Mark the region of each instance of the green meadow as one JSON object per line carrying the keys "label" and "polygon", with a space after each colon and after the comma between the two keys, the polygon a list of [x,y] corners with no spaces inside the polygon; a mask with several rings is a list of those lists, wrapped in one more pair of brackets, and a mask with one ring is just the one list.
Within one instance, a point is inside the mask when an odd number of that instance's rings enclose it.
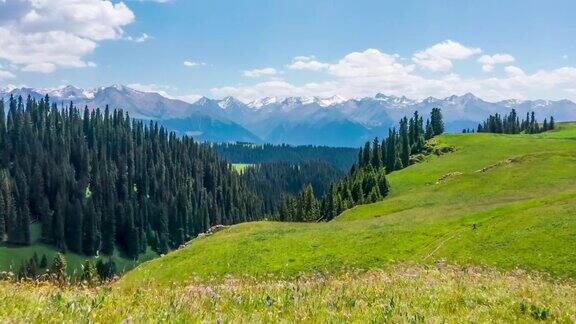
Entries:
{"label": "green meadow", "polygon": [[[49,263],[51,263],[58,251],[53,246],[45,244],[41,242],[41,229],[39,224],[33,224],[31,227],[31,237],[33,244],[29,246],[0,245],[0,271],[16,273],[22,264],[26,262],[36,254],[40,260],[45,254]],[[122,272],[132,269],[140,262],[154,258],[157,254],[149,249],[148,251],[140,256],[138,260],[132,260],[123,256],[116,252],[113,258],[119,271]],[[83,255],[68,252],[64,254],[68,263],[68,271],[70,275],[81,273],[81,267],[86,259],[96,260],[96,257],[87,257]]]}
{"label": "green meadow", "polygon": [[263,221],[236,225],[207,236],[196,238],[180,249],[139,265],[116,282],[96,287],[58,287],[45,283],[0,283],[0,318],[31,322],[88,321],[100,322],[143,321],[198,322],[202,321],[251,322],[301,321],[306,322],[386,321],[407,322],[489,322],[494,320],[520,322],[547,320],[562,322],[576,322],[576,147],[576,124],[560,124],[557,130],[537,135],[447,134],[436,138],[437,145],[454,147],[454,152],[441,155],[430,155],[422,162],[389,175],[390,195],[382,201],[350,209],[329,223],[283,223]]}
{"label": "green meadow", "polygon": [[391,195],[379,203],[359,206],[345,212],[332,222],[309,224],[262,222],[240,224],[210,236],[191,241],[187,247],[137,267],[123,278],[122,285],[151,280],[161,284],[185,283],[192,278],[232,275],[276,276],[288,277],[311,271],[338,272],[347,269],[385,268],[399,262],[431,263],[440,260],[455,263],[491,266],[506,270],[518,268],[545,272],[560,277],[576,277],[576,124],[561,124],[557,130],[540,135],[449,134],[437,137],[438,144],[455,147],[455,152],[439,156],[431,155],[423,162],[389,175]]}

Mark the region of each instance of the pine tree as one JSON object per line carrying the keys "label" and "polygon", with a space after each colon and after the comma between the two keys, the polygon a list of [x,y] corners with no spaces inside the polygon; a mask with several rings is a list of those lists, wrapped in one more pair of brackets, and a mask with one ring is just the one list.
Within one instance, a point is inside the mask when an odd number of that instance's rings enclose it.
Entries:
{"label": "pine tree", "polygon": [[93,284],[97,282],[99,279],[98,272],[96,268],[96,266],[94,262],[90,260],[85,260],[84,264],[82,266],[82,272],[81,279],[89,284]]}
{"label": "pine tree", "polygon": [[72,203],[67,206],[66,211],[66,216],[65,220],[66,224],[66,245],[70,251],[77,253],[82,253],[83,231],[83,217],[82,208],[78,199],[75,199]]}
{"label": "pine tree", "polygon": [[82,226],[82,246],[84,254],[89,255],[95,255],[98,249],[97,228],[97,216],[94,208],[92,199],[89,197],[87,201],[84,205],[83,219]]}
{"label": "pine tree", "polygon": [[48,264],[48,260],[45,254],[44,253],[39,264],[39,269],[43,270],[41,271],[45,271],[47,270],[49,265]]}
{"label": "pine tree", "polygon": [[426,120],[425,135],[425,140],[427,140],[431,139],[434,135],[434,130],[432,124],[431,124],[429,119]]}
{"label": "pine tree", "polygon": [[386,142],[387,143],[386,154],[387,159],[386,162],[386,168],[387,172],[391,172],[395,170],[397,155],[398,157],[397,144],[397,137],[395,129],[390,129],[389,132]]}
{"label": "pine tree", "polygon": [[370,142],[366,142],[364,146],[362,159],[363,163],[362,166],[366,166],[368,165],[372,162],[371,159],[371,153]]}
{"label": "pine tree", "polygon": [[399,136],[400,142],[400,157],[403,166],[407,166],[409,165],[410,153],[411,152],[409,138],[407,121],[406,117],[401,120],[400,125],[400,132]]}
{"label": "pine tree", "polygon": [[382,167],[381,157],[381,153],[380,144],[378,139],[376,136],[373,141],[371,153],[372,160],[371,158],[371,163],[374,168],[378,168]]}
{"label": "pine tree", "polygon": [[432,136],[436,136],[442,134],[444,131],[444,124],[442,118],[441,110],[438,108],[433,108],[431,114],[431,120]]}
{"label": "pine tree", "polygon": [[54,274],[55,277],[58,281],[62,282],[66,280],[67,278],[67,263],[66,259],[64,255],[60,253],[57,253],[53,261],[51,273]]}

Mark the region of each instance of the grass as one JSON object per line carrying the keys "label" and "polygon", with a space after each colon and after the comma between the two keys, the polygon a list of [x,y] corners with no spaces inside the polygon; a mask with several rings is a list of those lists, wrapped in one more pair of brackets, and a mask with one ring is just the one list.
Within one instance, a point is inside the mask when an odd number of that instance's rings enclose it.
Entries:
{"label": "grass", "polygon": [[274,278],[228,277],[223,280],[193,280],[184,286],[174,287],[156,286],[153,281],[145,285],[116,289],[110,286],[91,288],[77,287],[60,287],[39,283],[0,283],[0,318],[13,322],[39,323],[80,322],[231,322],[238,323],[271,322],[449,322],[533,322],[544,320],[563,322],[576,322],[576,282],[568,280],[559,280],[532,273],[514,272],[502,272],[491,269],[448,265],[428,266],[402,264],[388,270],[352,271],[333,275],[308,274],[287,280]]}
{"label": "grass", "polygon": [[0,320],[12,322],[162,322],[385,322],[526,322],[546,320],[565,322],[576,322],[576,128],[576,124],[561,124],[557,131],[534,135],[461,134],[443,135],[437,139],[439,145],[454,146],[456,152],[440,156],[429,156],[424,162],[390,174],[391,195],[379,203],[359,206],[344,213],[329,223],[293,223],[257,222],[240,224],[192,241],[179,250],[140,265],[115,283],[91,288],[78,286],[60,287],[47,283],[22,283],[0,282]]}
{"label": "grass", "polygon": [[[21,265],[29,260],[36,253],[40,260],[45,254],[50,264],[58,251],[54,247],[42,243],[40,239],[41,235],[41,229],[39,224],[33,224],[31,227],[31,239],[33,244],[29,246],[16,246],[0,245],[0,271],[10,271],[14,272],[18,271]],[[134,260],[125,258],[116,252],[113,257],[117,267],[118,271],[123,272],[133,268],[140,262],[154,258],[157,254],[150,250],[140,256],[138,260]],[[97,259],[95,258],[68,252],[64,254],[68,263],[68,270],[69,274],[80,273],[82,265],[86,259]]]}
{"label": "grass", "polygon": [[[576,124],[562,124],[557,131],[536,135],[450,134],[439,137],[437,142],[457,148],[454,153],[429,157],[426,161],[389,175],[392,194],[382,202],[357,207],[344,213],[332,222],[316,224],[294,224],[263,222],[241,224],[204,238],[194,240],[185,248],[139,266],[124,277],[123,284],[128,285],[152,279],[159,284],[184,284],[194,277],[241,275],[292,277],[304,272],[319,271],[331,273],[351,269],[386,268],[398,262],[408,261],[430,263],[440,259],[461,263],[491,266],[509,270],[517,267],[547,272],[556,276],[576,277],[576,144]],[[462,173],[437,184],[439,177],[454,172]]]}
{"label": "grass", "polygon": [[239,173],[243,173],[245,169],[251,167],[255,165],[253,164],[237,163],[233,163],[232,165],[231,163],[233,170],[234,170]]}

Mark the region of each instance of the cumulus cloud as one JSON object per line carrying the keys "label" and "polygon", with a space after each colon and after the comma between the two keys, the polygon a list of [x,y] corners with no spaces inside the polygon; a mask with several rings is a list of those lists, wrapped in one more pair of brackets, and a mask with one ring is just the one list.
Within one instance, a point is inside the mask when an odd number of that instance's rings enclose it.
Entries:
{"label": "cumulus cloud", "polygon": [[186,60],[186,61],[183,62],[183,65],[187,67],[193,67],[204,66],[207,64],[203,62],[199,62]]}
{"label": "cumulus cloud", "polygon": [[274,76],[278,74],[278,71],[273,68],[270,67],[266,68],[259,69],[245,70],[243,73],[244,77],[255,78],[266,76]]}
{"label": "cumulus cloud", "polygon": [[94,51],[100,41],[120,39],[124,33],[123,28],[134,21],[135,17],[132,11],[123,3],[115,3],[105,0],[8,0],[0,2],[0,58],[7,60],[27,71],[49,73],[60,67],[90,67],[96,64],[85,61],[84,57]]}
{"label": "cumulus cloud", "polygon": [[414,65],[404,65],[398,61],[399,56],[395,54],[387,54],[375,49],[368,49],[362,52],[354,52],[347,55],[335,64],[329,65],[328,69],[329,73],[338,77],[349,78],[367,77],[396,78],[401,75],[405,75],[411,73],[414,69]]}
{"label": "cumulus cloud", "polygon": [[[415,64],[408,63],[396,54],[384,53],[377,49],[368,49],[361,52],[354,52],[346,55],[335,63],[327,63],[323,69],[318,71],[318,78],[326,81],[297,84],[282,80],[272,80],[249,85],[240,85],[211,88],[211,94],[220,97],[230,95],[246,100],[252,100],[267,96],[324,96],[341,95],[347,97],[358,97],[371,96],[378,92],[400,96],[405,95],[416,99],[431,96],[440,97],[471,92],[487,100],[500,100],[512,98],[549,98],[551,93],[558,95],[570,93],[576,83],[576,67],[563,67],[551,70],[540,70],[533,73],[529,73],[516,66],[509,65],[504,68],[505,73],[504,77],[469,77],[465,78],[454,72],[429,77],[419,74]],[[479,63],[494,64],[504,64],[504,61],[511,61],[509,57],[493,55],[490,60],[484,59]],[[464,51],[458,55],[448,56],[452,59],[466,56]],[[316,60],[311,57],[308,61]]]}
{"label": "cumulus cloud", "polygon": [[307,56],[298,56],[294,57],[293,61],[308,61],[316,59],[316,56],[314,55],[311,55]]}
{"label": "cumulus cloud", "polygon": [[512,78],[515,77],[524,76],[525,74],[523,70],[515,66],[506,66],[504,70],[508,77]]}
{"label": "cumulus cloud", "polygon": [[172,0],[134,0],[132,1],[145,2],[162,3],[168,3],[174,1]]}
{"label": "cumulus cloud", "polygon": [[482,55],[478,60],[478,62],[483,65],[482,66],[483,71],[488,72],[492,71],[494,67],[494,65],[498,64],[502,64],[514,62],[516,60],[515,59],[512,55],[508,54],[495,54],[493,55]]}
{"label": "cumulus cloud", "polygon": [[9,71],[2,70],[0,66],[0,80],[3,80],[15,78],[15,75]]}
{"label": "cumulus cloud", "polygon": [[172,87],[164,85],[160,85],[153,83],[148,84],[134,83],[130,83],[132,84],[128,84],[128,87],[138,91],[145,92],[158,93],[162,95],[167,97],[168,95],[167,91],[171,90],[175,90]]}
{"label": "cumulus cloud", "polygon": [[197,94],[193,94],[176,95],[172,94],[179,89],[168,85],[161,85],[153,83],[147,84],[136,83],[128,84],[128,87],[141,92],[157,93],[167,98],[181,100],[190,103],[194,103],[203,96]]}
{"label": "cumulus cloud", "polygon": [[466,59],[476,54],[482,53],[480,48],[467,47],[457,42],[450,40],[446,40],[446,41],[436,44],[424,50],[415,53],[412,59],[415,63],[424,68],[434,71],[449,71],[453,66],[452,61]]}
{"label": "cumulus cloud", "polygon": [[137,43],[142,43],[152,39],[152,37],[146,33],[143,33],[139,36],[130,36],[126,37],[126,40],[131,41]]}
{"label": "cumulus cloud", "polygon": [[286,66],[290,69],[295,70],[302,70],[319,71],[327,68],[330,64],[320,62],[315,59],[315,56],[311,55],[312,56],[298,56],[294,58],[292,63]]}

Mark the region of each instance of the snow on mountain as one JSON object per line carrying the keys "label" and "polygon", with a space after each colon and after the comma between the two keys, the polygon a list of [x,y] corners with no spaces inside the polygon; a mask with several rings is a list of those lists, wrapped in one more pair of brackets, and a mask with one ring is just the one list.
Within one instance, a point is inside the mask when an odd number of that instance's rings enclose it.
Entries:
{"label": "snow on mountain", "polygon": [[56,98],[63,100],[78,100],[80,99],[85,100],[94,98],[94,91],[90,89],[81,89],[70,85],[61,87],[49,89],[44,89],[38,90],[38,92],[49,95],[49,97]]}
{"label": "snow on mountain", "polygon": [[342,103],[346,101],[346,98],[343,97],[338,95],[333,95],[335,96],[325,98],[315,97],[316,101],[320,106],[324,107],[328,107],[336,105]]}
{"label": "snow on mountain", "polygon": [[223,109],[225,109],[236,106],[241,106],[245,105],[244,103],[234,97],[228,96],[218,102],[218,106],[222,108]]}
{"label": "snow on mountain", "polygon": [[417,102],[404,96],[400,97],[394,96],[387,96],[381,93],[379,93],[374,96],[374,100],[380,101],[393,107],[400,108],[406,107],[407,106],[412,105]]}
{"label": "snow on mountain", "polygon": [[67,104],[72,100],[77,106],[122,108],[135,118],[168,121],[164,124],[183,134],[197,134],[197,138],[204,140],[230,141],[251,139],[255,141],[296,144],[359,145],[366,139],[375,136],[381,136],[401,118],[417,111],[426,117],[435,106],[441,108],[448,131],[458,131],[463,128],[474,127],[492,113],[506,114],[513,108],[522,116],[533,110],[540,121],[552,115],[559,121],[576,120],[576,104],[568,100],[521,100],[513,99],[496,102],[485,101],[469,93],[460,96],[455,95],[441,99],[432,97],[418,100],[379,93],[372,97],[348,99],[339,96],[325,97],[316,96],[302,97],[268,97],[255,100],[247,104],[233,97],[214,99],[203,97],[191,104],[183,101],[167,98],[158,93],[138,91],[122,84],[92,89],[85,89],[69,86],[47,89],[18,88],[12,87],[0,89],[0,98],[7,99],[10,95],[41,99],[47,94],[57,104]]}
{"label": "snow on mountain", "polygon": [[277,97],[273,96],[275,97],[266,97],[252,101],[246,105],[251,108],[258,109],[264,106],[265,106],[277,103],[285,99],[283,98]]}

